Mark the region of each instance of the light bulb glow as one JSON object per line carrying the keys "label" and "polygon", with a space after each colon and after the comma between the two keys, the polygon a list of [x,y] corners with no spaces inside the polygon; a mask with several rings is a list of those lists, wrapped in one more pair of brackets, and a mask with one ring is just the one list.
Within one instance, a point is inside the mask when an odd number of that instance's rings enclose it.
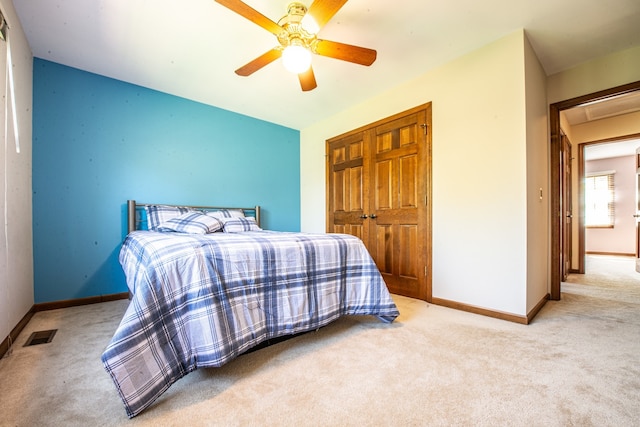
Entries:
{"label": "light bulb glow", "polygon": [[308,70],[311,64],[311,52],[303,46],[295,45],[290,45],[285,48],[282,54],[282,61],[285,68],[289,71],[293,73],[299,74]]}
{"label": "light bulb glow", "polygon": [[301,27],[306,31],[311,34],[317,34],[319,30],[319,26],[315,20],[309,13],[305,14],[300,23]]}

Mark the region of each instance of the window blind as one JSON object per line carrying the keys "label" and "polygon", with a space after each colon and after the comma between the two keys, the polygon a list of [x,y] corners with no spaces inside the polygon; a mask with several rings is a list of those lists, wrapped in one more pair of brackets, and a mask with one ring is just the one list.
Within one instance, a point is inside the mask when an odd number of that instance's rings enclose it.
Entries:
{"label": "window blind", "polygon": [[613,228],[615,221],[615,191],[614,176],[615,172],[602,172],[591,174],[585,178],[585,225],[588,227]]}

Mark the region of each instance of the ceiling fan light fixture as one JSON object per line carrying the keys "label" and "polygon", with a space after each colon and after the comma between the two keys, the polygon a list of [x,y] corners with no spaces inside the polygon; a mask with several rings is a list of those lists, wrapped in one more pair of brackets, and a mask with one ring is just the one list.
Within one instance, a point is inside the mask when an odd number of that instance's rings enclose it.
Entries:
{"label": "ceiling fan light fixture", "polygon": [[285,48],[282,54],[282,62],[285,68],[286,69],[291,72],[297,74],[303,73],[309,69],[311,64],[311,53],[309,49],[299,44],[291,44]]}
{"label": "ceiling fan light fixture", "polygon": [[349,0],[313,0],[309,8],[299,1],[289,3],[286,14],[276,23],[241,0],[215,0],[216,2],[247,19],[273,34],[277,38],[279,45],[264,53],[235,71],[240,76],[248,76],[281,57],[283,65],[288,71],[297,74],[302,91],[310,91],[317,87],[314,71],[311,65],[312,54],[367,66],[371,65],[376,59],[377,54],[375,50],[353,45],[328,40],[318,39],[317,33],[341,8]]}

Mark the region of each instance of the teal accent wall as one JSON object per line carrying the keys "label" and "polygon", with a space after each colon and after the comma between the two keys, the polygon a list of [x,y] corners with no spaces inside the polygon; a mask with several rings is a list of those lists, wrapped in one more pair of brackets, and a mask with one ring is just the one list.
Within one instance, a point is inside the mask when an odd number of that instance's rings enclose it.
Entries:
{"label": "teal accent wall", "polygon": [[237,206],[262,206],[263,229],[284,231],[300,231],[300,138],[299,131],[149,89],[35,58],[33,71],[33,217],[35,302],[40,303],[127,292],[127,287],[117,256],[126,232],[126,199],[133,199],[147,203]]}

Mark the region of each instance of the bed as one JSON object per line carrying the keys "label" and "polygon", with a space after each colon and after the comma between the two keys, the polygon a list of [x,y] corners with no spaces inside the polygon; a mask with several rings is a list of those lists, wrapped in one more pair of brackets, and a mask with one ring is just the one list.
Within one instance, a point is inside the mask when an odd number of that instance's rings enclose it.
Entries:
{"label": "bed", "polygon": [[176,381],[199,367],[218,367],[257,346],[278,338],[318,329],[344,315],[372,315],[387,323],[392,323],[399,313],[375,264],[361,241],[355,237],[343,234],[315,234],[266,231],[261,228],[260,207],[238,208],[144,204],[131,200],[127,202],[128,233],[122,245],[119,256],[130,294],[130,303],[114,335],[101,357],[105,369],[111,376],[130,418],[145,410]]}

